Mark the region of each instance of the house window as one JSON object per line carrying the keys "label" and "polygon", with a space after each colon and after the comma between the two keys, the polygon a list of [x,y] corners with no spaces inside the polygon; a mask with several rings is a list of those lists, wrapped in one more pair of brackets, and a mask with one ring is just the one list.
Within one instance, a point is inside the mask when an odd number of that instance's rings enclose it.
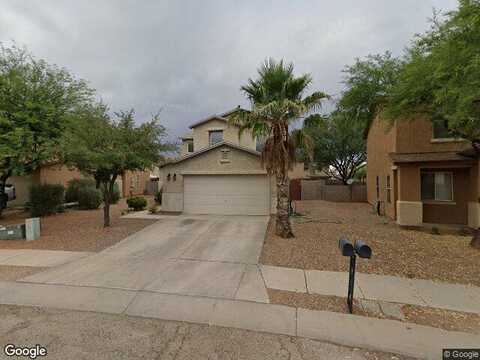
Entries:
{"label": "house window", "polygon": [[386,198],[388,203],[391,203],[391,184],[390,175],[387,175],[386,180]]}
{"label": "house window", "polygon": [[438,118],[440,119],[435,119],[433,122],[433,138],[436,139],[446,139],[453,138],[453,137],[448,127],[448,121],[442,118]]}
{"label": "house window", "polygon": [[377,201],[380,197],[380,191],[379,180],[379,176],[376,176],[376,195]]}
{"label": "house window", "polygon": [[421,175],[421,194],[422,200],[445,201],[453,201],[453,174],[450,172],[423,172]]}
{"label": "house window", "polygon": [[193,141],[188,141],[187,144],[187,151],[190,153],[194,152],[194,145]]}
{"label": "house window", "polygon": [[216,130],[212,131],[209,131],[209,142],[210,146],[223,141],[223,130]]}

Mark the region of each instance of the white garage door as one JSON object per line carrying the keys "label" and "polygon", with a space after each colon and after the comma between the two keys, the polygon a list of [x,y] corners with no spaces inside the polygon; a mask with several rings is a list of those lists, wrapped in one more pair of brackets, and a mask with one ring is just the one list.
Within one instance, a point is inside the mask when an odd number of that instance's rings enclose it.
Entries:
{"label": "white garage door", "polygon": [[270,202],[269,185],[267,176],[263,175],[188,175],[184,177],[184,212],[194,214],[214,214],[237,215],[268,215],[270,212]]}

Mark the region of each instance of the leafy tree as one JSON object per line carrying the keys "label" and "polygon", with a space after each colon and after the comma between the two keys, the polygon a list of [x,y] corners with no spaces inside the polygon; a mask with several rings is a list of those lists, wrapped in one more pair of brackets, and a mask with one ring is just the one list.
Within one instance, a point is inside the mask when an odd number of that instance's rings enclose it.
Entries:
{"label": "leafy tree", "polygon": [[[459,0],[459,6],[457,10],[448,12],[443,19],[436,13],[433,19],[431,29],[423,35],[418,36],[407,54],[407,60],[399,76],[399,80],[391,90],[389,103],[385,112],[389,119],[396,120],[413,116],[417,114],[424,114],[433,120],[439,118],[447,120],[449,129],[455,134],[471,141],[475,156],[480,159],[480,0]],[[480,229],[472,241],[472,246],[480,248]]]}
{"label": "leafy tree", "polygon": [[13,46],[9,48],[0,43],[0,213],[5,204],[5,185],[8,178],[13,175],[22,175],[32,172],[45,163],[57,157],[56,151],[58,142],[68,120],[77,110],[80,105],[89,101],[93,93],[88,87],[84,81],[77,79],[66,70],[48,64],[44,61],[34,59],[26,50]]}
{"label": "leafy tree", "polygon": [[337,111],[328,116],[313,115],[305,119],[304,124],[304,131],[312,138],[314,146],[313,159],[316,166],[322,169],[330,176],[346,184],[349,179],[353,179],[357,173],[362,167],[366,160],[366,147],[363,135],[363,124],[350,116],[348,113]]}
{"label": "leafy tree", "polygon": [[303,115],[320,106],[321,101],[328,96],[321,92],[315,92],[308,96],[304,97],[304,93],[313,80],[309,74],[295,77],[293,63],[286,64],[282,61],[277,62],[270,58],[258,69],[258,79],[250,79],[241,89],[252,103],[252,111],[239,110],[232,118],[232,122],[240,126],[240,134],[246,129],[250,129],[254,137],[265,139],[265,144],[262,154],[262,162],[268,173],[276,176],[277,193],[276,234],[284,238],[293,237],[288,211],[289,205],[289,186],[288,171],[292,166],[295,160],[296,146],[289,132],[289,126]]}
{"label": "leafy tree", "polygon": [[396,82],[402,63],[399,59],[393,57],[389,51],[383,54],[370,55],[363,59],[357,59],[354,65],[348,66],[344,69],[345,79],[344,83],[346,87],[337,105],[338,109],[349,114],[352,119],[355,119],[363,124],[365,130],[367,130],[375,117],[377,112],[387,101],[391,88]]}
{"label": "leafy tree", "polygon": [[446,119],[451,130],[457,134],[471,141],[480,152],[480,0],[459,0],[459,8],[454,11],[448,12],[442,20],[438,13],[434,15],[431,28],[428,32],[417,37],[408,52],[406,62],[399,75],[398,82],[392,87],[386,113],[390,119],[395,120],[412,116],[419,113],[428,115],[432,119],[440,117]]}
{"label": "leafy tree", "polygon": [[86,121],[72,121],[62,140],[61,151],[65,163],[74,166],[87,175],[93,177],[103,193],[104,211],[104,227],[110,226],[110,207],[115,188],[115,181],[127,171],[141,171],[150,168],[161,160],[162,152],[171,150],[171,146],[163,141],[166,135],[166,130],[159,122],[159,115],[154,115],[151,121],[146,122],[139,126],[135,125],[133,110],[115,113],[115,121],[110,118],[107,107],[101,103],[83,108],[84,114],[79,115]]}

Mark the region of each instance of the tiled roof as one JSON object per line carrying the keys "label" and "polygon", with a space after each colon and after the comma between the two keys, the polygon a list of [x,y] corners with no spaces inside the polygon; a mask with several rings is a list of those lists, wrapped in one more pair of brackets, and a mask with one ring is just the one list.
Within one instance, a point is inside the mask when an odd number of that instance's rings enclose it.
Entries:
{"label": "tiled roof", "polygon": [[431,152],[427,153],[390,153],[389,155],[394,163],[403,163],[426,162],[452,161],[471,161],[471,158],[466,157],[461,155],[457,152]]}
{"label": "tiled roof", "polygon": [[212,120],[217,119],[223,121],[227,121],[227,117],[232,114],[239,110],[246,110],[241,108],[240,106],[237,107],[232,109],[221,114],[217,114],[210,116],[192,124],[189,128],[192,129],[195,127]]}
{"label": "tiled roof", "polygon": [[176,164],[192,158],[200,155],[214,149],[218,148],[222,146],[226,146],[249,153],[256,156],[261,156],[261,153],[242,146],[223,141],[211,146],[207,147],[190,154],[184,156],[180,158],[166,163],[160,166],[160,167],[164,167],[172,164]]}

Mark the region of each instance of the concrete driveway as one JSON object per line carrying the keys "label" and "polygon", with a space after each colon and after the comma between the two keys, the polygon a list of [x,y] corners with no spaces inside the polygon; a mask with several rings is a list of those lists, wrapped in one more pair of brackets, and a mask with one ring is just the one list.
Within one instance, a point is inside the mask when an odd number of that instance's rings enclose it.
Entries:
{"label": "concrete driveway", "polygon": [[36,283],[115,288],[133,290],[146,290],[163,293],[204,296],[231,299],[238,299],[268,302],[268,298],[263,281],[257,266],[265,235],[268,217],[258,216],[185,216],[163,216],[154,224],[129,237],[116,245],[101,252],[56,268],[27,277],[21,281]]}

